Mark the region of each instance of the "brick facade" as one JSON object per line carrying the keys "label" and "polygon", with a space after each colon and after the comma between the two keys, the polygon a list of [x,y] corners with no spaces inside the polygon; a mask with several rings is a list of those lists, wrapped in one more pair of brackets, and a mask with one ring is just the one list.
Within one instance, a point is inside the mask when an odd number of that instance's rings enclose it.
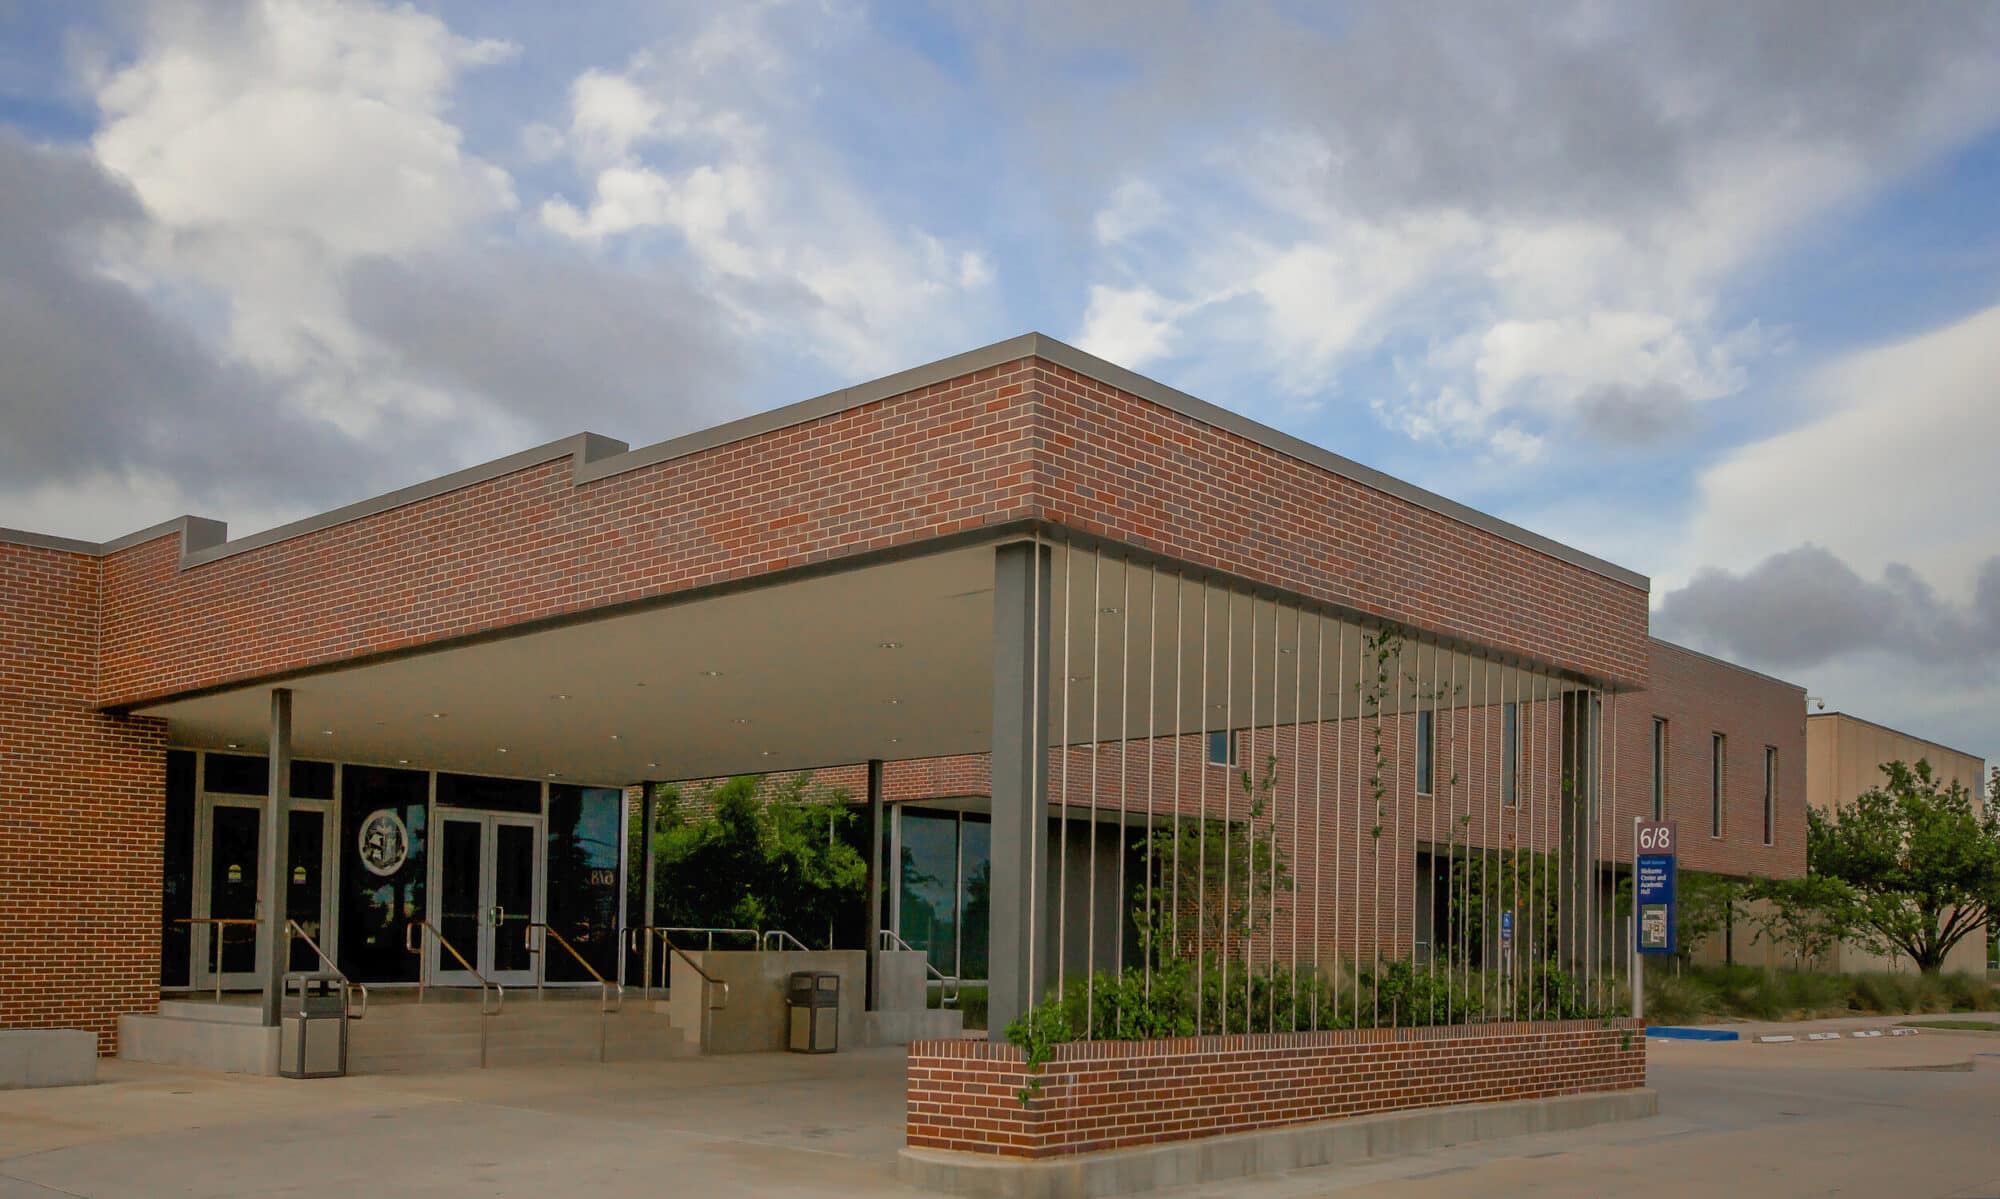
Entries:
{"label": "brick facade", "polygon": [[1030,1082],[1022,1051],[1012,1045],[975,1041],[921,1041],[908,1049],[908,1146],[1027,1158],[1046,1158],[1217,1136],[1389,1111],[1635,1089],[1645,1083],[1645,1032],[1630,1020],[1548,1022],[1209,1037],[1137,1042],[1085,1042],[1060,1045],[1041,1073],[1041,1092],[1026,1106],[1018,1095]]}
{"label": "brick facade", "polygon": [[[1679,822],[1679,869],[1739,876],[1786,877],[1804,874],[1806,846],[1806,698],[1804,689],[1653,638],[1649,687],[1642,693],[1618,697],[1615,746],[1617,790],[1616,825],[1620,832],[1620,855],[1629,861],[1632,818],[1650,815],[1654,780],[1652,744],[1654,718],[1666,720],[1665,817]],[[1723,828],[1721,837],[1710,836],[1712,737],[1719,732],[1724,738]],[[1772,845],[1763,844],[1765,750],[1776,749],[1777,784]]]}
{"label": "brick facade", "polygon": [[875,402],[578,484],[580,462],[565,455],[393,508],[180,569],[181,539],[172,533],[112,552],[103,560],[102,633],[95,697],[102,706],[123,706],[636,603],[979,528],[1032,519],[1102,536],[1189,563],[1603,679],[1643,682],[1647,592],[1317,467],[1038,358],[1024,358]]}
{"label": "brick facade", "polygon": [[0,543],[0,754],[0,1027],[77,1027],[97,1034],[101,1052],[114,1052],[118,1014],[153,1010],[159,990],[165,722],[100,712],[90,703],[95,682],[100,560],[81,554]]}

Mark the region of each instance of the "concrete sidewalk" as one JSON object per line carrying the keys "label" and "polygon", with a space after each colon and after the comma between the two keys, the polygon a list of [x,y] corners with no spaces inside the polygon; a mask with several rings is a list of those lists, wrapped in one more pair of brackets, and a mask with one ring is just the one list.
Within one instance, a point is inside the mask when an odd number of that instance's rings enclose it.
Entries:
{"label": "concrete sidewalk", "polygon": [[[817,1196],[918,1194],[896,1181],[894,1161],[902,1142],[904,1054],[892,1048],[817,1057],[767,1054],[663,1062],[559,1065],[306,1081],[211,1075],[107,1061],[98,1086],[0,1094],[0,1198],[290,1195],[294,1196],[651,1194]],[[1550,1196],[1756,1194],[1765,1199],[1827,1194],[2000,1195],[2000,1159],[1992,1143],[2000,1090],[2000,1042],[1930,1033],[1907,1038],[1787,1044],[1651,1042],[1649,1080],[1662,1099],[1660,1117],[1570,1132],[1458,1146],[1424,1154],[1175,1192],[1193,1198],[1253,1193],[1284,1199],[1372,1187],[1371,1195],[1434,1197],[1531,1193]]]}

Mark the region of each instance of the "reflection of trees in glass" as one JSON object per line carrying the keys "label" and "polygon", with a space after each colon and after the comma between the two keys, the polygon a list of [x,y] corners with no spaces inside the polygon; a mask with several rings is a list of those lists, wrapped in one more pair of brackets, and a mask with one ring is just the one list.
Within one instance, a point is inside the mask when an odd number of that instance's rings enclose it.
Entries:
{"label": "reflection of trees in glass", "polygon": [[[622,794],[613,790],[560,785],[551,787],[548,808],[547,920],[600,972],[608,977],[615,971],[617,948],[617,833],[622,807]],[[556,947],[547,947],[544,954],[547,977],[560,981],[579,981],[588,976],[569,954]]]}
{"label": "reflection of trees in glass", "polygon": [[857,903],[865,892],[868,862],[838,831],[856,818],[845,789],[821,787],[806,773],[780,780],[757,776],[738,776],[707,792],[708,813],[690,817],[682,813],[683,797],[676,787],[659,790],[660,826],[653,839],[656,862],[655,923],[668,926],[784,929],[809,945],[825,942],[837,916]]}
{"label": "reflection of trees in glass", "polygon": [[967,823],[966,863],[967,875],[963,891],[962,938],[960,973],[964,978],[983,979],[987,977],[990,906],[990,861],[983,838],[980,839],[980,854],[975,864],[973,856],[974,838],[970,835],[973,829],[987,826]]}
{"label": "reflection of trees in glass", "polygon": [[948,974],[957,973],[957,917],[958,818],[956,814],[936,814],[905,810],[902,821],[902,880],[901,933],[914,948],[925,950],[931,965]]}

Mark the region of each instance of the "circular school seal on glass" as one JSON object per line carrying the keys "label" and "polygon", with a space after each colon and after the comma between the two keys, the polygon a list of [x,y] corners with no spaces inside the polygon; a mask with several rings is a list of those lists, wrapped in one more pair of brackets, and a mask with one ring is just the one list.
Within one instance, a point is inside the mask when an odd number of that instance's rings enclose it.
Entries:
{"label": "circular school seal on glass", "polygon": [[361,824],[358,836],[358,854],[363,865],[378,877],[395,874],[407,861],[410,843],[409,833],[402,819],[392,809],[379,809],[369,814]]}

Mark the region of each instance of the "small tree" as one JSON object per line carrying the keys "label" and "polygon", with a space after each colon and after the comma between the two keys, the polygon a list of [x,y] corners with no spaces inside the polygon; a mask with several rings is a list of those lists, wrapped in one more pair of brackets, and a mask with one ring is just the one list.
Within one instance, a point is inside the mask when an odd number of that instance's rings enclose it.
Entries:
{"label": "small tree", "polygon": [[[1744,880],[1713,873],[1689,871],[1680,874],[1676,883],[1676,963],[1678,967],[1689,962],[1696,947],[1719,934],[1730,932],[1739,918],[1747,914],[1744,906],[1750,885]],[[1733,944],[1725,950],[1725,958],[1733,964]]]}
{"label": "small tree", "polygon": [[1270,797],[1277,784],[1276,756],[1267,756],[1260,776],[1245,768],[1236,777],[1244,802],[1242,816],[1187,819],[1155,828],[1133,846],[1143,857],[1144,875],[1133,896],[1133,917],[1143,954],[1157,965],[1176,956],[1194,955],[1196,937],[1209,955],[1224,951],[1258,927],[1258,906],[1270,902],[1273,881],[1278,891],[1290,892],[1293,886],[1287,855],[1278,844],[1276,822],[1265,819]]}
{"label": "small tree", "polygon": [[1749,921],[1767,938],[1790,948],[1795,969],[1803,969],[1832,951],[1851,931],[1846,922],[1846,913],[1851,910],[1851,897],[1842,883],[1827,876],[1811,873],[1797,878],[1753,880],[1747,890],[1747,897],[1761,906],[1748,911]]}
{"label": "small tree", "polygon": [[1871,789],[1832,815],[1808,811],[1808,869],[1840,884],[1838,915],[1871,950],[1905,953],[1924,973],[1939,973],[1950,951],[1967,936],[1982,932],[2000,910],[2000,778],[1993,783],[1990,800],[1982,813],[1972,793],[1960,784],[1943,785],[1926,760],[1912,766],[1896,760],[1882,766],[1886,784]]}

